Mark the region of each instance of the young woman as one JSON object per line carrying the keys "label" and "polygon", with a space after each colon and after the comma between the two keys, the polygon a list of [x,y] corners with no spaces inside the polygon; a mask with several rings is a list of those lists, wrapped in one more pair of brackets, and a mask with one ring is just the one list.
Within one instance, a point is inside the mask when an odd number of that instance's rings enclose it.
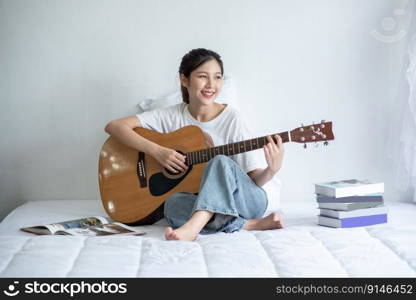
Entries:
{"label": "young woman", "polygon": [[[204,170],[198,194],[184,193],[175,193],[165,201],[164,210],[165,217],[170,226],[165,229],[165,239],[194,241],[199,233],[206,234],[217,232],[231,232],[242,229],[249,230],[265,230],[283,228],[281,217],[275,212],[263,217],[268,201],[266,193],[261,187],[277,173],[283,164],[284,148],[280,136],[275,135],[276,143],[268,136],[269,143],[263,149],[267,165],[265,169],[256,168],[256,163],[252,151],[229,157],[219,154],[208,162]],[[152,111],[112,121],[107,124],[105,131],[123,143],[154,157],[159,163],[172,172],[182,172],[188,168],[185,162],[185,156],[172,149],[161,146],[140,136],[132,130],[138,126],[166,133],[176,130],[187,125],[197,125],[211,137],[214,145],[221,145],[249,139],[245,125],[236,109],[214,101],[222,88],[224,70],[222,60],[218,54],[209,50],[200,48],[192,50],[183,57],[179,70],[183,103],[166,108]]]}

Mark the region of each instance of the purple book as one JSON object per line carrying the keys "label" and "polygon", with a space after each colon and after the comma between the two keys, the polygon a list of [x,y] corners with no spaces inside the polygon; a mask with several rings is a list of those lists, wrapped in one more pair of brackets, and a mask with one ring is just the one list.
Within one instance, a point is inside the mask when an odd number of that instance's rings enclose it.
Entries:
{"label": "purple book", "polygon": [[323,195],[317,194],[317,202],[320,203],[344,203],[365,202],[383,202],[383,196],[380,192],[379,194],[371,194],[363,196],[353,196],[343,197],[337,198]]}
{"label": "purple book", "polygon": [[373,225],[378,224],[387,223],[387,214],[380,214],[378,215],[364,216],[348,218],[340,219],[333,218],[322,216],[318,216],[318,221],[319,225],[340,228],[349,228],[356,227]]}

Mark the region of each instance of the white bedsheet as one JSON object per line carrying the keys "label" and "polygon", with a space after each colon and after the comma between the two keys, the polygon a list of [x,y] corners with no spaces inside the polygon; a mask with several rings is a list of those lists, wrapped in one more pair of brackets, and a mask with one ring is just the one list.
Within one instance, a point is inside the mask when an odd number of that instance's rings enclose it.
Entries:
{"label": "white bedsheet", "polygon": [[256,231],[241,231],[229,234],[221,233],[210,235],[200,235],[196,242],[172,241],[165,241],[163,231],[166,224],[164,219],[153,225],[139,227],[148,233],[144,236],[81,237],[65,236],[37,236],[19,231],[20,227],[36,225],[96,215],[106,215],[99,200],[68,200],[64,201],[39,201],[29,202],[15,209],[0,224],[0,277],[416,277],[416,205],[409,203],[386,203],[389,207],[389,220],[387,224],[351,229],[336,229],[317,226],[317,215],[316,203],[282,203],[286,228],[282,230]]}

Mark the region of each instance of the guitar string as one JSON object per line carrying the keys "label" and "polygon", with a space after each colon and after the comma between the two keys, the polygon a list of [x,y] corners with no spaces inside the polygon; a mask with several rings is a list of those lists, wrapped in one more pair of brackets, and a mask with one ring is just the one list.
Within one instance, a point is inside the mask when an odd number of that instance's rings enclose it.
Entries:
{"label": "guitar string", "polygon": [[[260,137],[244,141],[237,142],[209,148],[197,150],[189,153],[186,155],[190,154],[189,159],[189,164],[197,164],[208,161],[217,155],[222,154],[228,156],[250,151],[261,148],[268,142],[266,136],[262,136],[264,137]],[[285,132],[279,134],[283,136],[283,142],[292,141],[291,137],[289,132]]]}

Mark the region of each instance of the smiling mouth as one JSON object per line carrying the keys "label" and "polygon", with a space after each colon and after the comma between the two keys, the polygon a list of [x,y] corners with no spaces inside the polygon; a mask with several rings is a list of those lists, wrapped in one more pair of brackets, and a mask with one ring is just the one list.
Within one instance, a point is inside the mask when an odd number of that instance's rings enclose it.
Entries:
{"label": "smiling mouth", "polygon": [[205,97],[209,98],[213,96],[215,93],[216,92],[212,92],[202,91],[201,94]]}

